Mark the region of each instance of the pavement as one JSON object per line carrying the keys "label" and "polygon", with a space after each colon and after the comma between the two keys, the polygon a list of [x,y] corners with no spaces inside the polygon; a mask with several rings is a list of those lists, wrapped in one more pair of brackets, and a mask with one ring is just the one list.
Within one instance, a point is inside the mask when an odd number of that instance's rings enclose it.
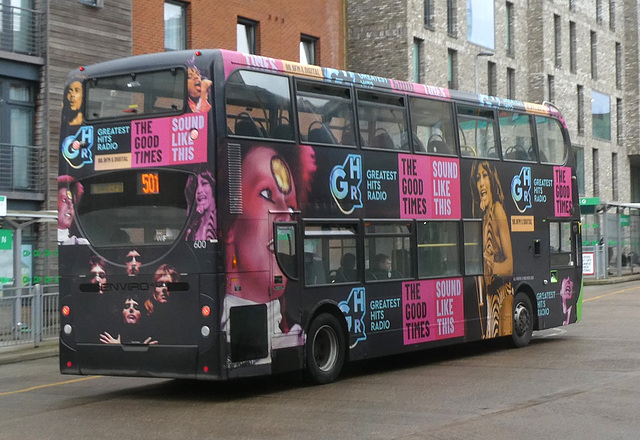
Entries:
{"label": "pavement", "polygon": [[[56,357],[59,353],[58,340],[45,341],[36,346],[32,344],[23,344],[21,345],[0,347],[0,365],[10,364],[15,363],[51,357]],[[595,285],[600,285],[615,284],[640,280],[640,273],[637,274],[627,274],[622,276],[612,277],[604,279],[597,279],[589,277],[584,278],[584,286]]]}

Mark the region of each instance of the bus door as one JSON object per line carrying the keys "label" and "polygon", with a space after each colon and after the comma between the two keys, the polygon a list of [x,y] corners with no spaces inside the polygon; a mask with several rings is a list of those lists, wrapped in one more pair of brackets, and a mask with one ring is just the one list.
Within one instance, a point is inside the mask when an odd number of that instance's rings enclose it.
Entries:
{"label": "bus door", "polygon": [[[301,261],[304,254],[301,248],[302,242],[299,238],[299,218],[300,212],[292,212],[288,211],[284,213],[270,212],[270,221],[273,225],[274,246],[273,250],[276,257],[271,259],[270,276],[270,297],[280,308],[280,318],[274,310],[275,317],[271,330],[273,337],[272,349],[277,349],[302,345],[300,340],[303,336],[300,324],[301,312],[301,297],[300,293],[301,287],[300,277],[301,273]],[[289,218],[283,221],[285,217]]]}
{"label": "bus door", "polygon": [[550,220],[549,225],[550,261],[549,276],[550,288],[537,297],[538,316],[540,320],[541,328],[555,326],[575,322],[576,316],[575,304],[580,290],[580,279],[576,275],[576,268],[581,266],[581,230],[579,221],[561,220]]}

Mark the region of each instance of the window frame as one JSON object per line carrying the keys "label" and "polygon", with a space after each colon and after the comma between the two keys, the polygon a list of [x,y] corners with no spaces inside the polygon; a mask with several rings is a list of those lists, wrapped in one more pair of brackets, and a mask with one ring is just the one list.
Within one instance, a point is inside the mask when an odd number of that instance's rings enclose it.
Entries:
{"label": "window frame", "polygon": [[164,0],[164,12],[166,16],[167,10],[167,6],[170,5],[179,8],[180,12],[179,20],[180,22],[179,28],[177,33],[179,33],[179,47],[172,48],[168,48],[167,45],[168,23],[166,19],[164,21],[164,30],[165,40],[164,51],[170,51],[187,50],[187,10],[188,4],[182,2],[169,0]]}

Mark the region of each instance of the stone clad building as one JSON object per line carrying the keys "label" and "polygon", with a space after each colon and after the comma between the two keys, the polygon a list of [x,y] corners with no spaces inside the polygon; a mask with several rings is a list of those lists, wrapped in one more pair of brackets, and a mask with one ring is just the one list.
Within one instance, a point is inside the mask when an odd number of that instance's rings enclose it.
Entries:
{"label": "stone clad building", "polygon": [[640,202],[640,156],[638,106],[638,0],[392,0],[349,0],[348,5],[348,41],[349,69],[356,71],[467,91],[493,95],[525,101],[554,103],[564,115],[578,161],[580,195],[588,197],[598,197],[605,202]]}

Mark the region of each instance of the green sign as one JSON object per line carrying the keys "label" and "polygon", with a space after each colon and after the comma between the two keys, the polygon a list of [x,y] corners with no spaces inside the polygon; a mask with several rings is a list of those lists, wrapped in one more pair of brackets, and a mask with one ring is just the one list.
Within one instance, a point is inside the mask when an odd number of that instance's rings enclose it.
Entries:
{"label": "green sign", "polygon": [[0,229],[0,250],[11,250],[13,246],[13,232],[12,230]]}
{"label": "green sign", "polygon": [[621,226],[629,226],[630,224],[630,216],[628,215],[621,215],[620,222]]}
{"label": "green sign", "polygon": [[593,197],[589,198],[580,198],[579,201],[580,206],[592,206],[599,205],[600,203],[599,197]]}

